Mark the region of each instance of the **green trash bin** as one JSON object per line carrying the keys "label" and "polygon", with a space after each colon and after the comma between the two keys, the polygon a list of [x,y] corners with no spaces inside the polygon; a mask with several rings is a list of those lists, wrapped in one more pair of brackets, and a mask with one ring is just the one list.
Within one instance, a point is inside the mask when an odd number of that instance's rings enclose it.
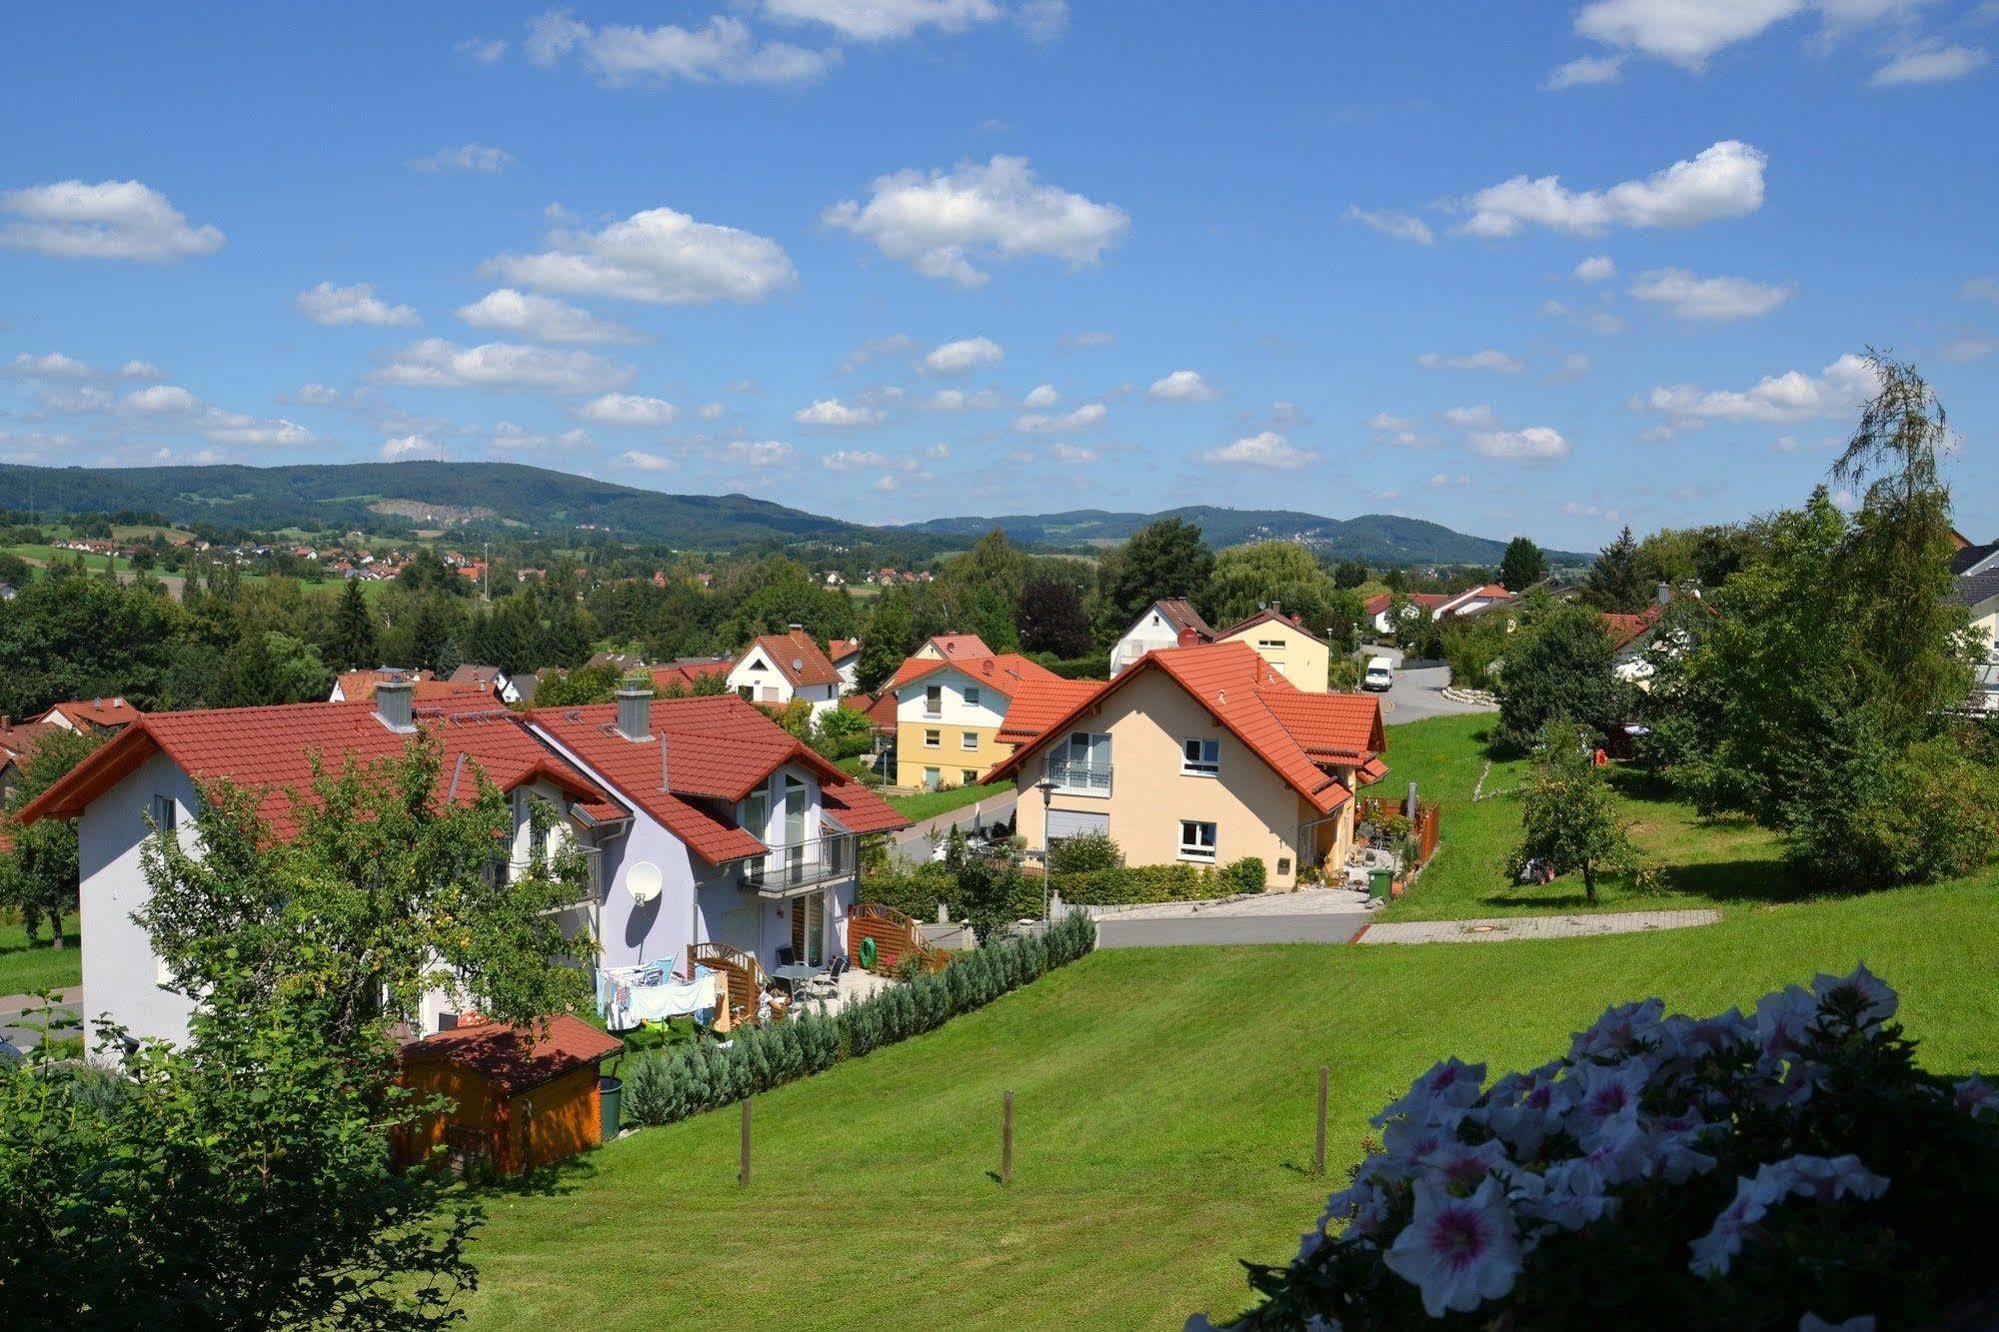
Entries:
{"label": "green trash bin", "polygon": [[1389,869],[1375,869],[1369,872],[1369,898],[1386,898],[1390,894],[1393,874]]}
{"label": "green trash bin", "polygon": [[599,1084],[601,1119],[601,1141],[607,1143],[615,1139],[619,1131],[621,1122],[622,1082],[620,1078],[612,1076],[601,1076]]}

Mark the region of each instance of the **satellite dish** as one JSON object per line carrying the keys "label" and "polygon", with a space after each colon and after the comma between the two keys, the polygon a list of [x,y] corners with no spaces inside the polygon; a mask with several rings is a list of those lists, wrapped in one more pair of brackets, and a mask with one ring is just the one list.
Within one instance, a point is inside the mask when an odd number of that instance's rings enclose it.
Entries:
{"label": "satellite dish", "polygon": [[643,905],[657,898],[662,888],[663,876],[658,866],[650,862],[641,861],[632,866],[627,878],[629,892],[635,903]]}

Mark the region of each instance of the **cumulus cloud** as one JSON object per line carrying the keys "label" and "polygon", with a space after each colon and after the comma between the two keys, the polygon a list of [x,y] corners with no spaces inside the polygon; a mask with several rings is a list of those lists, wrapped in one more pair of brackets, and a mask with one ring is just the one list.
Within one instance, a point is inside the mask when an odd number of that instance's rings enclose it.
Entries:
{"label": "cumulus cloud", "polygon": [[124,406],[133,411],[150,415],[188,414],[200,410],[204,405],[198,397],[181,386],[161,384],[137,390],[125,395]]}
{"label": "cumulus cloud", "polygon": [[1943,82],[1961,78],[1989,64],[1991,55],[1980,48],[1931,40],[1917,44],[1903,51],[1873,73],[1869,81],[1873,86],[1882,87]]}
{"label": "cumulus cloud", "polygon": [[454,52],[477,63],[492,64],[504,58],[509,45],[506,40],[474,37],[462,40],[454,45]]}
{"label": "cumulus cloud", "polygon": [[621,428],[655,428],[669,423],[677,417],[678,410],[673,403],[654,397],[611,392],[594,398],[575,410],[579,418],[603,425]]}
{"label": "cumulus cloud", "polygon": [[59,352],[38,355],[26,353],[18,354],[9,366],[9,373],[16,377],[47,379],[87,377],[95,373],[89,365],[82,361]]}
{"label": "cumulus cloud", "polygon": [[1218,391],[1211,387],[1198,372],[1191,370],[1177,370],[1154,382],[1147,391],[1148,397],[1161,401],[1179,403],[1194,403],[1211,401],[1219,396]]}
{"label": "cumulus cloud", "polygon": [[1425,221],[1412,215],[1398,212],[1364,210],[1357,206],[1349,206],[1343,215],[1346,219],[1358,222],[1384,235],[1424,245],[1431,245],[1434,241],[1434,233]]}
{"label": "cumulus cloud", "polygon": [[1006,405],[998,392],[989,388],[970,392],[955,388],[937,390],[924,405],[929,410],[941,412],[980,411],[996,410]]}
{"label": "cumulus cloud", "polygon": [[619,454],[616,460],[619,465],[641,471],[663,471],[672,469],[677,466],[675,460],[668,456],[659,453],[636,450],[629,450]]}
{"label": "cumulus cloud", "polygon": [[1777,309],[1794,294],[1791,287],[1766,284],[1739,277],[1700,277],[1685,269],[1669,268],[1644,272],[1630,290],[1635,299],[1659,305],[1677,318],[1711,322],[1728,322],[1761,316]]}
{"label": "cumulus cloud", "polygon": [[1725,47],[1758,36],[1769,27],[1804,10],[1806,0],[1594,0],[1578,11],[1574,25],[1577,34],[1603,44],[1663,59],[1695,72],[1703,69],[1708,58]]}
{"label": "cumulus cloud", "polygon": [[1517,430],[1474,431],[1469,437],[1472,448],[1481,455],[1497,459],[1514,460],[1541,460],[1565,457],[1570,451],[1569,442],[1553,428],[1536,426]]}
{"label": "cumulus cloud", "polygon": [[431,154],[413,159],[408,164],[413,169],[428,173],[453,170],[489,174],[499,173],[515,160],[514,155],[500,148],[473,142],[459,146],[442,148]]}
{"label": "cumulus cloud", "polygon": [[119,373],[123,377],[137,379],[157,379],[165,377],[157,365],[149,361],[138,359],[126,361],[120,368]]}
{"label": "cumulus cloud", "polygon": [[648,28],[632,25],[606,25],[594,28],[565,11],[552,11],[532,21],[524,48],[531,62],[548,67],[574,55],[605,84],[692,82],[778,85],[813,81],[840,59],[838,49],[821,51],[781,42],[760,43],[741,19],[724,15],[713,16],[703,27],[691,29],[671,24]]}
{"label": "cumulus cloud", "polygon": [[1573,191],[1562,185],[1556,175],[1533,178],[1521,175],[1479,191],[1462,202],[1471,215],[1459,229],[1464,234],[1508,238],[1530,225],[1582,235],[1598,235],[1613,227],[1678,229],[1755,212],[1763,203],[1766,156],[1749,144],[1728,140],[1714,144],[1691,160],[1682,160],[1643,179],[1622,182],[1601,191]]}
{"label": "cumulus cloud", "polygon": [[1608,84],[1616,82],[1620,79],[1624,57],[1620,55],[1578,57],[1552,70],[1542,86],[1544,90],[1555,91],[1577,86]]}
{"label": "cumulus cloud", "polygon": [[794,420],[802,424],[832,428],[850,428],[876,425],[883,419],[880,412],[866,406],[846,404],[837,398],[818,399],[795,413]]}
{"label": "cumulus cloud", "polygon": [[1588,283],[1600,282],[1615,277],[1617,270],[1614,260],[1608,256],[1589,256],[1580,261],[1572,271],[1572,275],[1576,280]]}
{"label": "cumulus cloud", "polygon": [[1200,456],[1201,461],[1212,465],[1257,467],[1278,470],[1298,470],[1318,459],[1318,453],[1295,446],[1282,434],[1272,431],[1264,431],[1240,438],[1227,445],[1205,451]]}
{"label": "cumulus cloud", "polygon": [[1059,462],[1070,465],[1085,465],[1097,462],[1100,456],[1096,450],[1064,442],[1055,442],[1049,446],[1050,454]]}
{"label": "cumulus cloud", "polygon": [[428,338],[392,355],[373,375],[377,382],[408,387],[526,389],[575,394],[596,393],[623,386],[634,376],[631,368],[589,353],[556,351],[545,348],[503,343],[489,343],[467,348],[440,338]]}
{"label": "cumulus cloud", "polygon": [[1066,32],[1071,13],[1065,0],[1021,0],[1014,10],[1015,22],[1030,40],[1044,44],[1058,39]]}
{"label": "cumulus cloud", "polygon": [[891,461],[887,455],[873,451],[858,451],[838,450],[821,458],[822,467],[835,471],[875,470],[889,466]]}
{"label": "cumulus cloud", "polygon": [[320,383],[308,383],[299,389],[293,396],[294,400],[301,404],[319,406],[333,405],[340,400],[340,393],[336,388]]}
{"label": "cumulus cloud", "polygon": [[1879,378],[1862,357],[1846,353],[1814,375],[1793,371],[1763,379],[1747,390],[1704,390],[1693,384],[1657,387],[1633,402],[1634,408],[1660,413],[1676,429],[1694,428],[1712,421],[1794,422],[1820,417],[1844,416],[1878,392]]}
{"label": "cumulus cloud", "polygon": [[912,265],[921,274],[970,286],[983,285],[991,276],[972,262],[1038,256],[1063,260],[1074,269],[1093,264],[1129,230],[1129,217],[1118,207],[1096,202],[1039,180],[1024,157],[996,155],[988,163],[964,162],[949,171],[905,170],[876,178],[868,201],[843,200],[825,211],[821,221],[871,240],[886,257]]}
{"label": "cumulus cloud", "polygon": [[1023,414],[1015,419],[1014,428],[1022,433],[1037,434],[1063,433],[1095,426],[1102,423],[1108,415],[1108,408],[1102,403],[1085,403],[1069,412],[1053,416],[1036,413]]}
{"label": "cumulus cloud", "polygon": [[213,253],[226,243],[222,231],[211,225],[193,226],[162,194],[137,181],[106,181],[94,184],[75,179],[0,192],[0,213],[12,217],[0,229],[0,245],[62,257],[166,262]]}
{"label": "cumulus cloud", "polygon": [[1032,410],[1045,410],[1058,404],[1061,397],[1059,392],[1053,385],[1044,383],[1029,391],[1023,399],[1023,406]]}
{"label": "cumulus cloud", "polygon": [[1447,356],[1436,353],[1424,353],[1417,358],[1417,363],[1425,369],[1451,369],[1515,374],[1524,371],[1525,364],[1516,357],[1495,349],[1484,349],[1470,354]]}
{"label": "cumulus cloud", "polygon": [[1490,405],[1481,404],[1471,406],[1455,407],[1445,410],[1442,414],[1447,424],[1466,429],[1489,429],[1497,427],[1497,418]]}
{"label": "cumulus cloud", "polygon": [[907,38],[926,28],[954,34],[979,24],[997,21],[1005,12],[994,0],[763,0],[761,8],[766,17],[778,22],[794,24],[817,23],[833,29],[841,38],[862,43]]}
{"label": "cumulus cloud", "polygon": [[371,285],[366,283],[337,288],[330,282],[322,282],[295,297],[295,307],[314,323],[324,326],[412,326],[421,322],[417,311],[408,305],[393,305],[375,296]]}
{"label": "cumulus cloud", "polygon": [[421,434],[412,434],[386,440],[379,449],[380,460],[387,462],[444,459],[447,455],[444,449]]}
{"label": "cumulus cloud", "polygon": [[953,375],[967,373],[977,368],[997,364],[1004,359],[1004,349],[990,338],[981,336],[945,343],[933,349],[923,359],[923,367],[932,373]]}
{"label": "cumulus cloud", "polygon": [[318,437],[306,427],[282,418],[269,419],[211,409],[198,427],[203,436],[216,443],[239,448],[293,448],[306,447],[318,443]]}
{"label": "cumulus cloud", "polygon": [[581,308],[551,297],[501,287],[456,311],[457,318],[470,326],[510,334],[541,342],[585,345],[641,342],[642,338],[635,331],[600,318]]}
{"label": "cumulus cloud", "polygon": [[722,451],[722,455],[727,461],[756,469],[764,469],[788,464],[795,457],[795,451],[789,443],[781,441],[736,441],[728,444]]}
{"label": "cumulus cloud", "polygon": [[510,283],[573,296],[596,296],[667,305],[699,305],[721,300],[753,302],[794,283],[797,274],[787,254],[775,241],[736,228],[700,222],[685,214],[663,207],[640,212],[598,231],[557,227],[548,237],[549,248],[537,254],[505,254],[487,262],[485,269]]}

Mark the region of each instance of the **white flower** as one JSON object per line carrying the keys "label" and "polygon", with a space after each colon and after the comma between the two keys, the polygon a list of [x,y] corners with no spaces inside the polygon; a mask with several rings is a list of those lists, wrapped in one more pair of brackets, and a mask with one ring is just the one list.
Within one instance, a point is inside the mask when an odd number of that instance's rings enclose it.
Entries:
{"label": "white flower", "polygon": [[1683,1058],[1697,1060],[1749,1044],[1756,1039],[1756,1025],[1741,1014],[1737,1007],[1717,1016],[1700,1019],[1677,1015],[1663,1023],[1664,1046],[1673,1054]]}
{"label": "white flower", "polygon": [[1858,1004],[1858,1024],[1861,1030],[1872,1030],[1891,1018],[1897,1010],[1899,1001],[1897,993],[1872,973],[1863,963],[1846,977],[1836,977],[1826,974],[1815,976],[1813,989],[1822,1005],[1842,1001]]}
{"label": "white flower", "polygon": [[1707,1235],[1693,1241],[1690,1270],[1698,1276],[1726,1276],[1734,1256],[1741,1251],[1744,1232],[1763,1218],[1771,1201],[1758,1181],[1739,1177],[1736,1197],[1719,1215]]}
{"label": "white flower", "polygon": [[1637,1060],[1620,1066],[1588,1065],[1583,1068],[1583,1091],[1577,1108],[1585,1120],[1584,1133],[1590,1124],[1636,1112],[1650,1071],[1644,1061]]}
{"label": "white flower", "polygon": [[1777,1058],[1801,1052],[1805,1046],[1808,1034],[1818,1019],[1819,1002],[1815,996],[1795,984],[1767,995],[1758,1003],[1755,1016],[1758,1038],[1766,1053]]}
{"label": "white flower", "polygon": [[1501,1144],[1496,1141],[1489,1141],[1476,1147],[1454,1142],[1445,1145],[1430,1154],[1425,1162],[1433,1180],[1457,1193],[1470,1193],[1496,1171],[1512,1166]]}
{"label": "white flower", "polygon": [[1575,1230],[1617,1210],[1619,1200],[1602,1192],[1603,1182],[1600,1173],[1583,1160],[1571,1160],[1551,1166],[1544,1176],[1522,1175],[1515,1180],[1523,1196],[1518,1208],[1524,1215],[1549,1222],[1563,1229]]}
{"label": "white flower", "polygon": [[1382,1259],[1399,1276],[1418,1287],[1426,1313],[1434,1319],[1448,1311],[1469,1312],[1485,1300],[1501,1297],[1511,1290],[1521,1268],[1521,1252],[1515,1220],[1497,1178],[1487,1178],[1469,1198],[1457,1198],[1424,1180],[1416,1183],[1414,1217]]}
{"label": "white flower", "polygon": [[1974,1117],[1999,1111],[1999,1089],[1994,1088],[1981,1077],[1975,1075],[1955,1085],[1955,1104],[1958,1109]]}
{"label": "white flower", "polygon": [[1762,1166],[1758,1173],[1758,1181],[1777,1191],[1774,1196],[1795,1195],[1826,1201],[1851,1196],[1867,1199],[1878,1198],[1888,1187],[1889,1179],[1868,1170],[1857,1155],[1847,1154],[1833,1158],[1799,1155]]}
{"label": "white flower", "polygon": [[1453,1057],[1435,1065],[1412,1083],[1408,1092],[1387,1107],[1370,1121],[1379,1127],[1400,1114],[1427,1120],[1433,1107],[1466,1108],[1476,1102],[1480,1094],[1486,1068],[1484,1064],[1469,1065]]}
{"label": "white flower", "polygon": [[1652,998],[1643,1001],[1612,1006],[1586,1031],[1573,1034],[1571,1058],[1580,1061],[1592,1058],[1625,1055],[1634,1047],[1657,1041],[1664,1008],[1662,999]]}
{"label": "white flower", "polygon": [[1674,1184],[1683,1183],[1690,1175],[1707,1173],[1717,1165],[1714,1157],[1698,1150],[1695,1145],[1702,1137],[1714,1131],[1718,1126],[1704,1123],[1696,1113],[1654,1119],[1648,1126],[1648,1149],[1652,1157],[1653,1172]]}

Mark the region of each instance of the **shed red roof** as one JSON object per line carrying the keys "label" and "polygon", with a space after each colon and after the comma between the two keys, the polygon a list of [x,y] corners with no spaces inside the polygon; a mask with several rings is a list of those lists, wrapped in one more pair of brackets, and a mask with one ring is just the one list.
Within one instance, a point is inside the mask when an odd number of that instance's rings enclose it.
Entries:
{"label": "shed red roof", "polygon": [[1031,659],[1017,654],[988,654],[982,656],[953,658],[946,660],[918,657],[907,658],[886,687],[885,692],[892,693],[907,685],[943,669],[955,669],[977,684],[990,686],[1010,699],[1029,685],[1065,679]]}
{"label": "shed red roof", "polygon": [[405,1063],[440,1060],[472,1069],[510,1096],[534,1089],[578,1068],[594,1065],[624,1049],[621,1041],[570,1014],[557,1014],[543,1023],[530,1026],[490,1022],[441,1032],[403,1046],[398,1057]]}
{"label": "shed red roof", "polygon": [[123,729],[144,713],[122,697],[59,702],[46,711],[36,720],[53,723],[57,715],[77,729],[87,726],[108,730]]}

